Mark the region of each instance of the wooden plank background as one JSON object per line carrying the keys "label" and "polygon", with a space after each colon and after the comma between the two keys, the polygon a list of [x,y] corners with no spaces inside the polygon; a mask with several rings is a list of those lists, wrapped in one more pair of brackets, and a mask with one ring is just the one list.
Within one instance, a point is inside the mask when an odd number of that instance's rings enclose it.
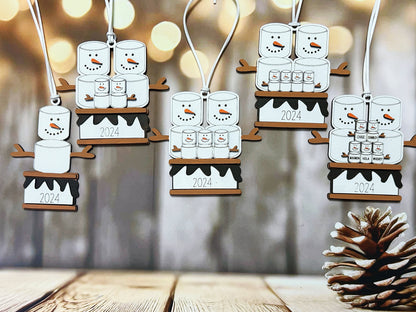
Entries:
{"label": "wooden plank background", "polygon": [[[20,209],[23,198],[23,171],[32,169],[32,159],[10,159],[13,144],[17,142],[30,151],[37,139],[37,110],[48,103],[47,90],[39,44],[28,11],[23,11],[11,22],[0,24],[0,62],[2,70],[0,76],[0,171],[2,175],[0,186],[0,266],[68,267],[150,269],[274,273],[320,273],[324,259],[321,252],[333,243],[329,235],[336,221],[345,221],[347,210],[362,211],[367,204],[372,204],[385,208],[387,204],[327,201],[329,182],[327,178],[327,146],[310,146],[307,141],[311,134],[307,131],[262,130],[263,142],[243,144],[241,197],[171,197],[167,144],[161,143],[147,146],[95,147],[96,160],[73,160],[72,171],[80,173],[80,195],[77,213],[30,212]],[[402,98],[405,113],[402,127],[406,140],[416,132],[415,83],[415,2],[410,0],[384,2],[373,45],[371,78],[374,95],[388,94]],[[234,90],[241,98],[240,126],[246,134],[256,120],[254,76],[235,73],[239,58],[245,58],[253,65],[257,58],[258,28],[268,22],[289,22],[290,11],[276,8],[271,0],[256,1],[256,12],[241,20],[239,28],[216,73],[211,90]],[[345,55],[331,54],[329,58],[333,66],[348,60],[352,74],[350,78],[331,78],[330,100],[337,95],[351,93],[360,95],[363,48],[370,11],[353,9],[343,1],[305,1],[300,19],[329,26],[342,25],[351,30],[354,40],[354,47]],[[57,37],[67,38],[75,45],[87,40],[105,40],[106,25],[102,15],[105,4],[94,0],[94,7],[86,18],[72,19],[63,14],[58,1],[46,0],[41,2],[48,41]],[[183,37],[172,59],[165,63],[157,63],[148,57],[148,75],[152,83],[165,74],[172,89],[167,93],[151,95],[150,114],[151,124],[166,134],[170,126],[169,100],[173,93],[185,90],[199,91],[200,80],[187,78],[179,71],[179,59],[188,48]],[[148,42],[152,26],[163,20],[170,20],[181,26],[182,14],[186,1],[145,1],[131,0],[137,11],[134,26],[117,32],[119,40],[134,39]],[[212,63],[225,35],[217,27],[217,17],[223,3],[213,6],[211,1],[205,0],[194,11],[188,23],[197,48],[204,51]],[[406,238],[414,234],[415,214],[412,209],[415,205],[416,151],[406,148],[403,163],[403,203],[391,205],[394,212],[407,211],[411,225]],[[81,150],[75,143],[78,136],[75,116],[73,116],[71,138],[74,150]],[[74,94],[64,94],[63,105],[75,110]],[[75,70],[62,76],[72,83],[77,75]]]}

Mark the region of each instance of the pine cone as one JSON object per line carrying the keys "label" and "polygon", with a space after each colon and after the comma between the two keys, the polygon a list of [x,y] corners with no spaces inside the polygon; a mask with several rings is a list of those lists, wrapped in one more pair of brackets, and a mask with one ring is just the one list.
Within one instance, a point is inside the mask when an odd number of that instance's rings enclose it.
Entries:
{"label": "pine cone", "polygon": [[335,226],[336,230],[331,233],[332,237],[346,243],[344,247],[337,247],[331,246],[330,250],[326,250],[323,254],[330,257],[345,257],[339,262],[325,262],[323,269],[329,270],[325,276],[328,280],[328,287],[337,292],[341,301],[349,303],[352,307],[373,308],[385,308],[402,305],[416,305],[416,249],[412,248],[416,243],[416,237],[406,242],[402,242],[392,249],[388,250],[392,242],[410,226],[406,223],[407,215],[403,213],[390,218],[392,212],[389,207],[383,214],[378,208],[367,207],[362,219],[350,211],[347,216],[355,223],[355,227],[346,226],[338,222]]}

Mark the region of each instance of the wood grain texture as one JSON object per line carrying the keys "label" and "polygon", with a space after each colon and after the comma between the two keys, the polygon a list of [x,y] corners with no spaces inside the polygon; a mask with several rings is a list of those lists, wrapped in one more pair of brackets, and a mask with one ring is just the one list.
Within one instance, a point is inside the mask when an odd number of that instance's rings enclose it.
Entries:
{"label": "wood grain texture", "polygon": [[124,108],[111,108],[101,109],[97,108],[91,109],[80,109],[78,108],[74,110],[77,115],[81,115],[85,114],[89,115],[108,114],[129,114],[129,113],[133,114],[137,114],[141,113],[145,114],[149,114],[149,110],[147,108],[133,107],[128,107]]}
{"label": "wood grain texture", "polygon": [[172,312],[194,312],[198,311],[211,312],[224,311],[229,312],[233,311],[248,312],[259,312],[263,311],[272,312],[290,312],[281,300],[267,288],[262,278],[254,276],[240,275],[197,274],[181,275],[178,281],[175,291]]}
{"label": "wood grain texture", "polygon": [[[337,299],[336,293],[328,289],[326,281],[324,277],[309,277],[301,276],[297,277],[279,276],[270,276],[265,278],[266,282],[270,287],[284,302],[290,310],[292,312],[358,312],[370,311],[356,308],[351,308],[347,305],[340,303]],[[409,309],[399,310],[402,311],[415,311]],[[378,312],[388,312],[386,311],[378,310]]]}
{"label": "wood grain texture", "polygon": [[150,141],[146,138],[119,138],[117,139],[81,139],[77,140],[77,144],[80,145],[134,145],[139,144],[148,145]]}
{"label": "wood grain texture", "polygon": [[375,164],[355,163],[334,163],[332,162],[327,164],[329,169],[333,168],[344,169],[360,169],[377,170],[381,170],[398,171],[402,170],[402,166],[398,165],[382,164]]}
{"label": "wood grain texture", "polygon": [[325,99],[329,98],[327,93],[317,92],[291,92],[271,91],[256,91],[255,94],[256,97],[285,98],[308,98],[321,99]]}
{"label": "wood grain texture", "polygon": [[326,129],[328,124],[324,123],[308,123],[288,122],[265,122],[257,121],[256,123],[255,121],[255,126],[261,128],[283,128],[290,129]]}
{"label": "wood grain texture", "polygon": [[175,189],[170,191],[170,195],[175,196],[198,196],[217,195],[240,195],[242,194],[241,190],[237,189],[185,189]]}
{"label": "wood grain texture", "polygon": [[16,311],[33,304],[39,301],[47,296],[57,289],[76,277],[75,271],[65,270],[56,271],[52,270],[44,270],[40,271],[36,270],[5,270],[0,272],[0,311]]}
{"label": "wood grain texture", "polygon": [[175,275],[167,273],[151,273],[127,271],[97,271],[88,273],[54,294],[47,300],[29,310],[31,312],[74,311],[82,311],[97,312],[112,311],[135,312],[139,311],[154,312],[165,312],[170,300],[171,293],[175,283]]}
{"label": "wood grain texture", "polygon": [[79,178],[79,174],[77,173],[67,173],[59,174],[49,173],[45,173],[37,171],[26,171],[22,173],[24,177],[33,177],[52,178],[56,178],[71,179],[78,180]]}
{"label": "wood grain texture", "polygon": [[30,210],[47,211],[68,211],[75,212],[78,210],[76,205],[56,205],[38,204],[22,204],[22,208],[26,210]]}
{"label": "wood grain texture", "polygon": [[333,193],[329,193],[328,195],[328,199],[337,200],[342,200],[363,201],[384,202],[399,202],[402,200],[402,196],[398,195],[380,195],[358,194],[349,194]]}

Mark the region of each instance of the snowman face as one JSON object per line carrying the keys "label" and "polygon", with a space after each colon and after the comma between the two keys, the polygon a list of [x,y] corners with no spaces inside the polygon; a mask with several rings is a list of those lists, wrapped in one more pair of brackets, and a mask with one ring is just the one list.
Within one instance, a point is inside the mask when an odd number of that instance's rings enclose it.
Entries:
{"label": "snowman face", "polygon": [[140,41],[130,40],[126,40],[117,43],[115,47],[114,57],[115,61],[115,72],[118,74],[141,74],[145,73],[146,69],[146,45]]}
{"label": "snowman face", "polygon": [[110,88],[110,79],[106,78],[99,78],[95,80],[95,94],[99,94],[103,95],[105,94],[109,94]]}
{"label": "snowman face", "polygon": [[326,58],[328,54],[329,38],[329,32],[328,28],[322,25],[312,24],[309,24],[301,26],[297,29],[296,40],[296,56],[304,58]]}
{"label": "snowman face", "polygon": [[106,43],[97,41],[90,41],[82,43],[78,46],[77,59],[77,70],[80,75],[107,75],[110,71],[110,49]]}
{"label": "snowman face", "polygon": [[214,139],[214,143],[216,146],[219,145],[228,145],[228,132],[225,130],[218,130],[216,131],[215,132]]}
{"label": "snowman face", "polygon": [[201,124],[203,120],[203,101],[201,95],[197,93],[191,92],[180,92],[172,96],[171,103],[171,121],[173,125],[180,126],[196,126]]}
{"label": "snowman face", "polygon": [[188,145],[195,146],[196,144],[196,132],[193,130],[184,130],[182,134],[182,144],[184,145]]}
{"label": "snowman face", "polygon": [[39,110],[38,131],[38,135],[41,139],[46,140],[64,140],[69,137],[70,125],[70,112],[67,108],[60,106],[44,106]]}
{"label": "snowman face", "polygon": [[334,128],[349,129],[355,129],[356,121],[365,119],[365,104],[363,99],[357,96],[351,95],[342,95],[344,96],[339,96],[334,99],[332,105],[332,124]]}
{"label": "snowman face", "polygon": [[287,25],[279,23],[271,23],[265,25],[261,27],[260,31],[259,46],[259,54],[263,57],[289,57],[292,52],[292,29]]}
{"label": "snowman face", "polygon": [[395,97],[385,96],[378,96],[373,99],[370,104],[370,108],[369,112],[370,120],[374,120],[378,122],[379,128],[381,130],[397,130],[401,128],[401,116],[402,112],[401,105],[401,101]]}
{"label": "snowman face", "polygon": [[126,80],[119,78],[113,78],[111,81],[111,88],[112,94],[125,94],[126,92]]}
{"label": "snowman face", "polygon": [[211,146],[212,144],[212,132],[208,130],[200,130],[198,134],[198,145],[201,146]]}
{"label": "snowman face", "polygon": [[238,124],[239,120],[239,99],[238,95],[232,92],[224,91],[220,91],[212,93],[208,96],[207,103],[208,107],[207,111],[208,117],[208,124],[213,125],[234,125]]}

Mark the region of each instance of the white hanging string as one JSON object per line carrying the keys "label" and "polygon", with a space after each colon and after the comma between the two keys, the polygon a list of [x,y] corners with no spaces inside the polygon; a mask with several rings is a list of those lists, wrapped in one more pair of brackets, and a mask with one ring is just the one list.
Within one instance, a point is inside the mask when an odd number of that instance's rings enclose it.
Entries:
{"label": "white hanging string", "polygon": [[298,0],[293,0],[292,9],[292,22],[288,24],[290,25],[289,26],[295,27],[293,28],[300,26],[299,19],[303,2],[303,0],[299,0],[299,2],[296,11],[296,1]]}
{"label": "white hanging string", "polygon": [[107,39],[107,43],[111,48],[115,43],[116,39],[116,35],[114,32],[114,0],[105,0],[105,3],[107,11],[108,23]]}
{"label": "white hanging string", "polygon": [[[34,4],[35,10],[33,7],[31,0],[27,0],[34,22],[40,41],[44,57],[47,77],[50,93],[50,97],[52,105],[59,105],[61,102],[61,98],[57,92],[53,74],[50,63],[47,48],[45,36],[43,26],[41,15],[39,7],[38,0],[34,0]],[[36,13],[35,11],[36,8]]]}
{"label": "white hanging string", "polygon": [[[189,33],[187,25],[187,18],[189,9],[191,5],[195,0],[190,0],[187,5],[184,12],[183,21],[184,30],[187,41],[193,54],[197,64],[201,77],[202,83],[202,87],[201,92],[204,97],[209,94],[210,90],[209,88],[216,68],[223,54],[232,38],[234,34],[239,20],[240,14],[240,8],[238,0],[234,0],[236,5],[237,10],[235,19],[232,27],[230,32],[225,41],[216,59],[209,74],[208,79],[206,80],[200,60],[197,54]],[[213,3],[216,4],[216,0],[213,0]]]}
{"label": "white hanging string", "polygon": [[372,96],[370,86],[370,52],[372,41],[379,12],[381,0],[376,0],[373,8],[369,24],[367,36],[366,48],[363,69],[363,96],[366,100],[370,101]]}

